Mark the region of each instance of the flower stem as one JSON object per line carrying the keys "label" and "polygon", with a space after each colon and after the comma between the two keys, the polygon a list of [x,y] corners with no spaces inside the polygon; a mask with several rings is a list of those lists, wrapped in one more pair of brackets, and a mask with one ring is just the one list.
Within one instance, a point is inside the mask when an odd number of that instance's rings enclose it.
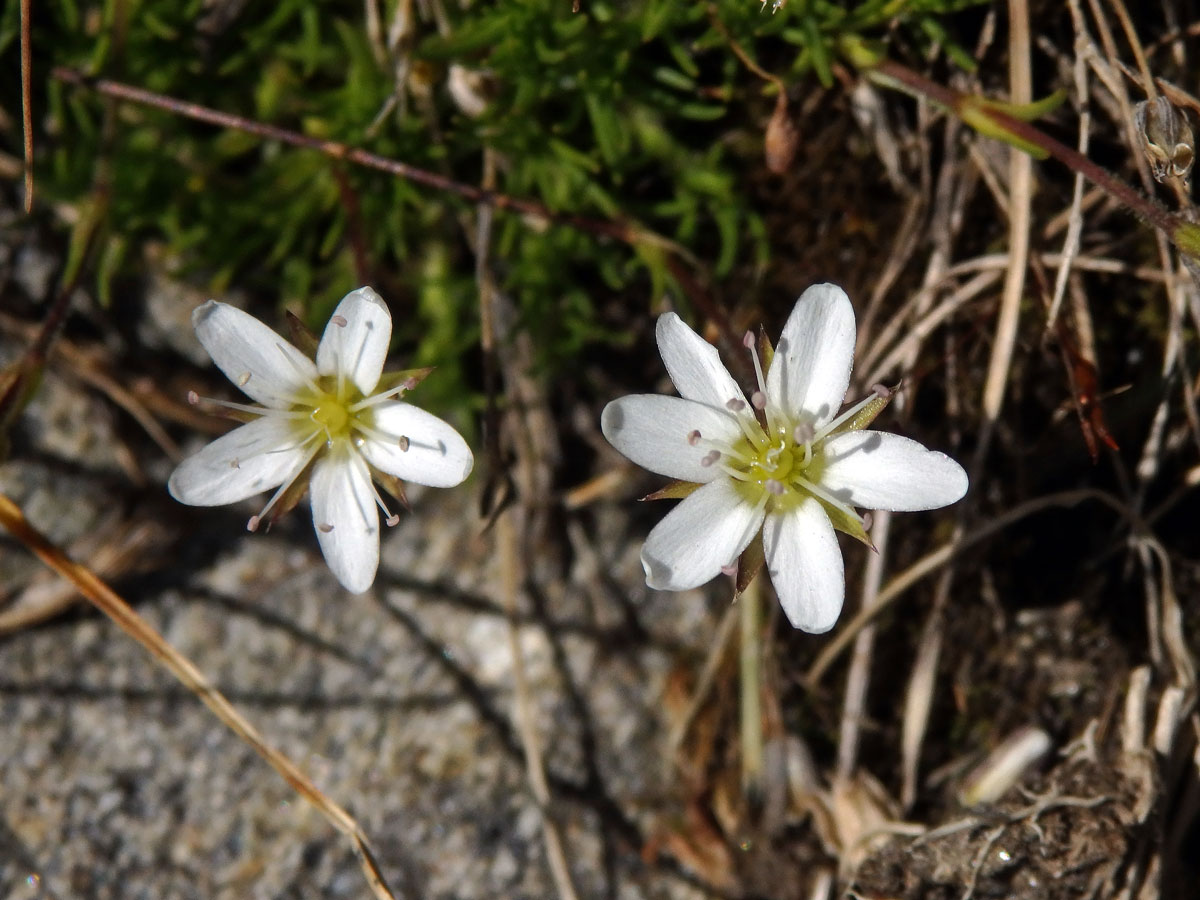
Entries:
{"label": "flower stem", "polygon": [[740,666],[742,783],[744,795],[752,807],[762,800],[763,783],[764,753],[761,702],[761,615],[762,611],[761,578],[754,578],[738,599],[740,606]]}
{"label": "flower stem", "polygon": [[1140,218],[1161,231],[1187,256],[1200,255],[1200,228],[1169,212],[1164,208],[1074,149],[1063,144],[1034,126],[983,100],[934,82],[892,60],[883,60],[863,70],[865,74],[879,84],[929,99],[990,136],[1032,148],[1052,157],[1098,186]]}

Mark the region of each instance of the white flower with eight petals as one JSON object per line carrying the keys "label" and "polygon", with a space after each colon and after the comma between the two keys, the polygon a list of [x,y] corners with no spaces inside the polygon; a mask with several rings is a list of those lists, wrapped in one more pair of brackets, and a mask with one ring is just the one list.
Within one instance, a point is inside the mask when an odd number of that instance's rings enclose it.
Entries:
{"label": "white flower with eight petals", "polygon": [[602,431],[611,444],[629,459],[652,471],[696,486],[648,535],[641,556],[650,588],[680,591],[699,586],[723,571],[729,573],[761,528],[766,565],[785,612],[794,627],[818,634],[834,626],[844,600],[844,570],[835,528],[867,541],[864,521],[854,507],[903,511],[934,509],[956,502],[968,490],[967,474],[955,460],[901,436],[863,429],[886,404],[885,389],[838,416],[849,383],[855,338],[854,311],[845,293],[837,286],[822,283],[806,290],[793,309],[764,377],[757,353],[753,356],[759,384],[749,402],[712,347],[672,312],[657,320],[657,341],[666,369],[680,396],[632,395],[608,403],[602,414]]}
{"label": "white flower with eight petals", "polygon": [[398,399],[417,379],[408,379],[378,392],[391,334],[391,315],[376,291],[364,286],[346,295],[334,312],[317,348],[315,362],[259,320],[229,305],[210,300],[193,312],[193,326],[201,343],[223,373],[260,406],[211,401],[251,419],[178,465],[167,484],[174,499],[189,505],[209,506],[233,503],[270,489],[277,489],[260,514],[249,519],[251,532],[276,504],[298,496],[296,488],[309,484],[313,520],[321,550],[338,581],[351,592],[361,593],[372,585],[379,563],[379,507],[390,525],[397,521],[373,485],[372,474],[441,488],[460,484],[471,471],[474,457],[462,437],[445,421]]}

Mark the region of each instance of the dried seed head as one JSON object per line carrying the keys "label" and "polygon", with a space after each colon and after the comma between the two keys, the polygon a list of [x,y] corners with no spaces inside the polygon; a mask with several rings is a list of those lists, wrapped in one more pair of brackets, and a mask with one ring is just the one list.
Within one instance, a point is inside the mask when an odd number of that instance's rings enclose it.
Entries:
{"label": "dried seed head", "polygon": [[764,139],[764,155],[767,169],[774,174],[780,175],[786,173],[793,163],[798,147],[800,138],[799,133],[794,124],[788,106],[786,94],[782,92],[778,95],[773,114],[767,126]]}
{"label": "dried seed head", "polygon": [[1142,147],[1156,180],[1161,183],[1172,177],[1187,180],[1195,158],[1195,140],[1185,113],[1180,109],[1172,105],[1166,97],[1159,96],[1152,100],[1138,103],[1135,108],[1134,117],[1136,129],[1142,142]]}

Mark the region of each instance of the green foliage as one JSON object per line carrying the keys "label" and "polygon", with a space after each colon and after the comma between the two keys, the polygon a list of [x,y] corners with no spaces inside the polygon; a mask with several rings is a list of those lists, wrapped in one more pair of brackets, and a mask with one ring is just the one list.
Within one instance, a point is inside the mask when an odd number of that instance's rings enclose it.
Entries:
{"label": "green foliage", "polygon": [[[876,46],[897,20],[912,39],[946,42],[942,16],[967,4],[960,0],[865,0],[857,5],[791,0],[775,15],[747,1],[585,0],[576,14],[567,0],[516,0],[468,5],[434,3],[436,22],[418,19],[420,6],[410,0],[381,1],[382,36],[372,40],[359,3],[282,0],[268,4],[216,4],[195,0],[63,0],[38,6],[33,37],[37,71],[63,64],[229,113],[357,147],[470,184],[478,183],[485,148],[498,154],[500,192],[538,201],[553,211],[631,223],[687,248],[717,278],[769,256],[768,235],[747,200],[746,177],[762,165],[731,134],[761,134],[766,84],[733,54],[730,41],[790,82],[811,76],[830,86],[834,63],[848,47]],[[47,79],[34,100],[48,131],[37,134],[40,197],[73,205],[103,194],[109,220],[93,272],[99,296],[109,298],[113,278],[140,265],[143,240],[161,241],[217,294],[233,284],[304,306],[314,327],[344,292],[370,279],[393,304],[399,341],[413,351],[412,363],[447,363],[468,351],[476,336],[477,300],[464,201],[431,189],[233,130],[220,130],[159,109],[109,102],[87,91]],[[558,365],[592,341],[621,339],[597,323],[596,304],[605,295],[644,305],[672,286],[661,242],[628,246],[585,232],[498,212],[491,258],[501,288],[513,298],[547,365]],[[452,67],[483,74],[486,110],[475,118],[458,109],[449,88]],[[8,72],[16,71],[16,3],[0,18],[0,47]],[[386,45],[387,26],[406,10],[411,25],[394,47]],[[15,85],[2,91],[4,108],[17,109]],[[356,271],[356,255],[371,271]]]}

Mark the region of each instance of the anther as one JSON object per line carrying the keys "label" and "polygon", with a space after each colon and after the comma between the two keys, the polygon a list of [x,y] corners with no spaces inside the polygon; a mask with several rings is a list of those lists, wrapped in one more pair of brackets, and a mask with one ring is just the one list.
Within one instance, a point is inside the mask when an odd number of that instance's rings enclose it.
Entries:
{"label": "anther", "polygon": [[892,396],[892,390],[881,384],[876,384],[871,387],[872,392],[882,399],[886,399]]}
{"label": "anther", "polygon": [[862,515],[862,524],[864,531],[869,531],[873,523],[873,515],[869,510]]}
{"label": "anther", "polygon": [[782,482],[772,478],[768,478],[764,484],[765,490],[775,496],[782,496],[785,490],[785,487]]}
{"label": "anther", "polygon": [[240,463],[239,458],[235,457],[231,459],[229,464],[231,469],[240,469]]}
{"label": "anther", "polygon": [[756,410],[762,411],[766,405],[766,395],[760,390],[755,390],[751,396],[750,401]]}
{"label": "anther", "polygon": [[261,520],[260,516],[255,515],[248,520],[246,527],[248,532],[253,532],[257,531]]}
{"label": "anther", "polygon": [[346,327],[348,323],[347,319],[343,316],[339,315],[334,315],[330,320],[331,323],[339,327]]}
{"label": "anther", "polygon": [[726,402],[726,408],[733,412],[739,412],[745,409],[746,405],[744,401],[736,398],[733,398]]}
{"label": "anther", "polygon": [[721,573],[730,577],[736,576],[738,569],[736,562],[721,566]]}
{"label": "anther", "polygon": [[393,527],[399,523],[400,519],[399,514],[390,514],[385,520],[386,525],[389,527]]}
{"label": "anther", "polygon": [[688,444],[691,446],[698,446],[702,436],[700,430],[693,430],[687,437]]}
{"label": "anther", "polygon": [[192,390],[187,392],[187,402],[191,405],[198,405],[200,402],[200,397],[196,391]]}
{"label": "anther", "polygon": [[749,330],[744,334],[742,342],[744,347],[748,350],[753,350],[755,343],[755,339],[753,333]]}
{"label": "anther", "polygon": [[334,529],[334,525],[327,523],[321,523],[316,525],[317,530],[324,534],[330,534]]}
{"label": "anther", "polygon": [[811,423],[804,422],[797,425],[793,430],[792,437],[798,445],[804,445],[809,443],[815,438],[815,432]]}
{"label": "anther", "polygon": [[237,381],[239,387],[243,387],[250,381],[251,377],[251,372],[247,371],[242,373],[239,377]]}
{"label": "anther", "polygon": [[398,440],[397,443],[399,447],[402,452],[407,452],[410,447],[410,441],[408,437],[401,435]]}
{"label": "anther", "polygon": [[720,451],[714,449],[709,451],[700,461],[700,465],[705,468],[710,467],[716,463],[720,459],[721,455]]}

